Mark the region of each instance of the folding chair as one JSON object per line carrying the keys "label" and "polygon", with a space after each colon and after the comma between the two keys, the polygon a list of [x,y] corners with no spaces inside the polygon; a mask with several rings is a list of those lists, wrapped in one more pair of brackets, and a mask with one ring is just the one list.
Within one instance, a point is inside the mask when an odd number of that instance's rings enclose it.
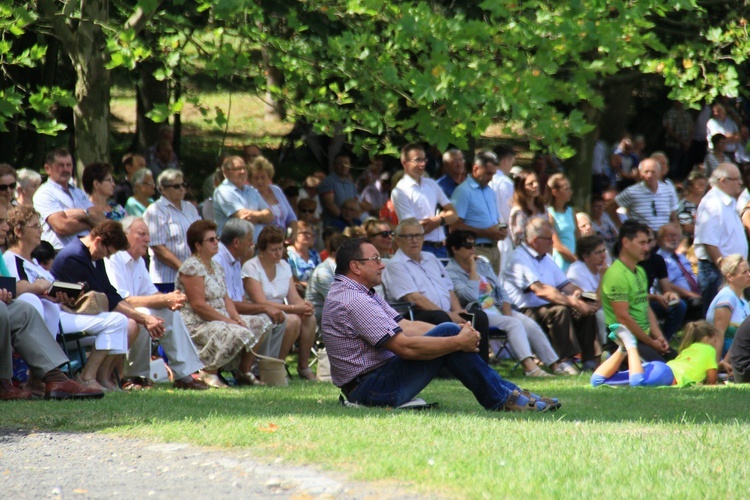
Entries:
{"label": "folding chair", "polygon": [[[67,370],[70,377],[81,371],[86,363],[85,345],[80,342],[88,336],[83,332],[64,332],[60,322],[58,325],[58,333],[56,339],[69,361],[66,363],[68,367]],[[74,344],[75,348],[70,349],[69,344]],[[75,358],[71,357],[71,354],[75,354]]]}

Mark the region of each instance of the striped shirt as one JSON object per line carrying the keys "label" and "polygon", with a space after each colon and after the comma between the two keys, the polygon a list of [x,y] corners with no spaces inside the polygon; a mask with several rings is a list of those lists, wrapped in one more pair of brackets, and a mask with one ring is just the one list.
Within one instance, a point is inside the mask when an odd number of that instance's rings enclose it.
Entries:
{"label": "striped shirt", "polygon": [[332,381],[339,388],[360,375],[368,373],[388,362],[395,354],[381,346],[385,342],[403,330],[398,324],[403,318],[387,304],[383,298],[360,284],[342,275],[337,275],[325,301],[322,318],[322,335],[331,364]]}
{"label": "striped shirt", "polygon": [[[164,245],[169,250],[183,263],[191,254],[187,242],[186,233],[191,224],[200,219],[197,209],[190,203],[183,200],[179,208],[163,196],[148,207],[143,217],[148,227],[150,236],[150,247]],[[148,249],[151,257],[149,270],[151,279],[155,284],[174,283],[177,276],[177,271],[157,259],[153,250]]]}
{"label": "striped shirt", "polygon": [[663,182],[658,182],[656,192],[651,191],[642,181],[629,187],[615,197],[615,200],[619,206],[628,209],[628,217],[647,225],[655,232],[662,226],[670,222],[671,213],[678,211],[678,200],[675,191]]}

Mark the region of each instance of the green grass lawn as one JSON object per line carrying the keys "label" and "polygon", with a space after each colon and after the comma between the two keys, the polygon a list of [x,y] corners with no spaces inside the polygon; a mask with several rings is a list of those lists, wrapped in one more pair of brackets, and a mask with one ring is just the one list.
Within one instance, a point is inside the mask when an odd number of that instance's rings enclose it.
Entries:
{"label": "green grass lawn", "polygon": [[174,391],[168,385],[145,393],[108,395],[104,400],[88,402],[27,402],[2,404],[2,427],[110,433],[146,439],[219,447],[248,447],[259,457],[283,457],[289,461],[347,472],[355,479],[396,481],[420,492],[452,497],[587,497],[591,496],[626,497],[655,495],[682,498],[743,496],[749,477],[743,445],[750,441],[747,410],[750,405],[750,387],[646,388],[590,388],[587,376],[542,381],[513,378],[516,382],[543,394],[559,396],[564,406],[553,414],[500,414],[483,411],[458,381],[435,381],[420,395],[429,402],[440,401],[440,408],[421,412],[396,411],[388,409],[343,408],[337,404],[338,390],[330,384],[294,382],[288,388],[249,388],[204,392]]}

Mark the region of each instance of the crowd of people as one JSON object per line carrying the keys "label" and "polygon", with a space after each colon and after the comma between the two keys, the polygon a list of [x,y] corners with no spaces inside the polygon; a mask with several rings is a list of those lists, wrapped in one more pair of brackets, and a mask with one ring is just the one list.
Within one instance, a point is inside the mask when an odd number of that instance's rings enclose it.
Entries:
{"label": "crowd of people", "polygon": [[[352,175],[354,157],[344,152],[332,157],[330,175],[319,171],[300,182],[279,176],[257,145],[225,158],[204,186],[205,200],[197,205],[171,144],[171,129],[165,126],[156,145],[144,154],[127,154],[122,161],[122,181],[111,164],[86,165],[78,188],[73,175],[73,156],[65,148],[50,151],[44,162],[45,183],[37,172],[0,165],[0,275],[16,279],[14,290],[0,289],[0,399],[99,398],[110,391],[149,389],[149,365],[158,345],[180,390],[226,389],[228,371],[237,384],[264,385],[256,363],[258,355],[284,360],[296,348],[299,378],[316,380],[310,359],[318,343],[326,346],[333,382],[351,403],[398,406],[409,401],[442,370],[458,378],[487,410],[544,411],[559,408],[559,400],[534,394],[502,379],[490,365],[505,350],[516,358],[526,377],[571,376],[590,371],[592,385],[686,385],[729,378],[750,380],[750,308],[744,294],[750,283],[748,248],[750,192],[742,187],[749,174],[747,125],[729,115],[726,101],[706,107],[696,121],[677,103],[665,116],[666,150],[647,155],[645,138],[627,136],[612,147],[599,140],[594,151],[593,188],[586,212],[573,210],[573,187],[560,162],[552,155],[537,153],[528,168],[515,166],[515,151],[503,145],[473,153],[469,166],[458,148],[441,153],[420,143],[403,146],[395,169],[387,156],[374,156],[358,176]],[[74,380],[61,371],[67,361],[57,341],[70,331],[86,333],[87,361]],[[52,284],[84,284],[81,295]],[[12,356],[26,368],[13,372]]]}

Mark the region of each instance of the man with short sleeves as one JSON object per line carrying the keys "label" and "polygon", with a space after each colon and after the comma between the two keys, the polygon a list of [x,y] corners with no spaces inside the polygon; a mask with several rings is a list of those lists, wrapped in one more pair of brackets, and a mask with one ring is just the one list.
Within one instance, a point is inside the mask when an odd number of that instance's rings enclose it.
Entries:
{"label": "man with short sleeves", "polygon": [[507,223],[501,222],[498,210],[496,194],[489,185],[497,171],[499,162],[496,155],[488,150],[475,154],[471,175],[454,191],[452,199],[458,218],[451,226],[451,230],[467,230],[476,233],[476,253],[485,257],[490,261],[496,274],[500,273],[500,253],[498,247],[498,242],[507,238]]}
{"label": "man with short sleeves", "polygon": [[742,182],[739,170],[735,165],[728,163],[720,163],[712,173],[709,182],[712,187],[700,202],[696,215],[695,238],[695,253],[698,258],[698,282],[703,300],[704,313],[706,312],[722,283],[723,279],[718,267],[719,258],[733,254],[739,254],[746,258],[748,254],[748,244],[742,222],[736,210],[736,200],[742,190]]}
{"label": "man with short sleeves", "polygon": [[[225,225],[220,240],[218,253],[212,259],[223,268],[226,281],[227,293],[240,315],[255,315],[264,314],[268,316],[274,326],[269,335],[265,336],[254,349],[257,353],[274,358],[278,358],[287,328],[287,321],[299,322],[299,316],[295,315],[286,316],[279,308],[266,304],[258,304],[245,300],[246,293],[243,287],[241,268],[244,263],[252,258],[254,250],[253,237],[253,224],[246,220],[232,217]],[[289,344],[293,344],[295,339],[290,339]],[[291,330],[299,331],[299,327]]]}
{"label": "man with short sleeves", "polygon": [[34,208],[40,213],[43,225],[42,239],[51,243],[57,252],[69,243],[80,237],[87,235],[91,228],[105,220],[104,216],[88,210],[93,205],[84,191],[74,186],[71,182],[74,166],[70,152],[65,147],[49,152],[45,159],[44,169],[48,176],[48,180],[38,188],[33,198]]}
{"label": "man with short sleeves", "polygon": [[[515,155],[514,151],[509,147],[502,145],[498,145],[493,150],[498,160],[498,167],[496,172],[489,184],[490,188],[494,191],[497,202],[500,224],[507,224],[510,219],[510,212],[513,201],[514,189],[513,181],[509,175],[512,168]],[[496,242],[500,257],[499,273],[501,273],[513,249],[513,245],[512,238],[507,237]]]}
{"label": "man with short sleeves", "polygon": [[367,406],[385,406],[398,407],[414,398],[445,367],[472,392],[479,403],[487,410],[500,411],[547,411],[559,407],[558,399],[538,397],[504,380],[477,355],[480,334],[467,323],[462,328],[450,322],[435,327],[423,322],[406,320],[396,312],[372,289],[380,283],[383,266],[376,248],[364,239],[354,239],[344,242],[337,252],[336,279],[331,287],[324,306],[322,324],[322,333],[331,365],[332,380],[349,402]]}
{"label": "man with short sleeves", "polygon": [[416,308],[414,315],[415,319],[434,324],[449,321],[460,323],[466,322],[459,315],[463,310],[453,290],[453,284],[444,267],[433,254],[421,251],[421,240],[423,236],[423,229],[417,219],[412,218],[401,221],[395,230],[399,249],[389,261],[382,275],[386,296],[389,300],[413,302]]}
{"label": "man with short sleeves", "polygon": [[576,354],[581,353],[584,369],[589,370],[595,369],[599,362],[600,347],[596,339],[598,326],[595,314],[599,307],[598,303],[584,301],[581,297],[582,290],[570,282],[548,254],[552,249],[552,227],[548,220],[541,218],[534,218],[527,223],[525,241],[514,250],[503,272],[505,289],[514,305],[545,329],[562,361],[570,361]]}
{"label": "man with short sleeves", "polygon": [[233,217],[243,219],[255,224],[257,241],[257,236],[265,225],[273,221],[273,214],[265,201],[254,187],[247,185],[248,171],[244,160],[238,156],[228,156],[222,164],[222,169],[225,179],[215,190],[213,195],[214,217],[217,224],[217,232],[220,236],[223,227],[228,220]]}
{"label": "man with short sleeves", "polygon": [[423,146],[419,144],[409,144],[401,150],[401,162],[404,169],[404,175],[390,194],[398,219],[416,218],[424,230],[424,239],[422,243],[422,250],[433,254],[440,258],[448,258],[447,251],[445,247],[445,233],[442,226],[453,224],[457,219],[453,206],[448,198],[435,181],[424,176],[427,160],[426,153]]}
{"label": "man with short sleeves", "polygon": [[712,118],[707,121],[706,128],[706,139],[710,148],[712,148],[712,139],[715,134],[723,134],[726,138],[726,142],[725,151],[728,156],[732,157],[737,147],[737,143],[740,138],[739,130],[736,123],[728,116],[724,105],[717,103],[712,106]]}
{"label": "man with short sleeves", "polygon": [[[607,270],[602,278],[601,289],[602,306],[605,314],[605,323],[609,326],[617,322],[627,328],[638,340],[638,351],[643,361],[667,361],[676,357],[676,353],[671,349],[660,328],[655,315],[649,306],[648,289],[648,281],[645,270],[637,264],[644,260],[649,250],[649,230],[647,226],[636,221],[628,220],[621,227],[616,246],[619,250],[618,258]],[[610,352],[618,347],[613,342],[608,342],[604,348]]]}
{"label": "man with short sleeves", "polygon": [[[164,320],[166,334],[158,340],[169,361],[169,365],[174,374],[174,387],[178,389],[204,390],[209,387],[191,375],[204,367],[182,318],[178,311],[186,303],[186,297],[182,292],[160,293],[151,280],[143,258],[147,253],[150,239],[147,226],[140,217],[127,216],[122,222],[129,245],[128,250],[122,250],[104,259],[104,263],[109,280],[123,299],[138,311]],[[137,389],[148,385],[151,355],[151,338],[146,329],[142,328],[137,337],[131,344],[128,352],[124,375],[128,379],[123,383],[123,387]]]}
{"label": "man with short sleeves", "polygon": [[[332,221],[341,216],[341,207],[344,201],[350,199],[358,199],[358,192],[355,184],[350,178],[351,159],[348,153],[341,152],[335,156],[333,166],[333,172],[328,175],[320,184],[317,191],[320,199],[323,211],[323,219],[326,226]],[[372,207],[367,204],[363,208],[364,211],[369,211]]]}
{"label": "man with short sleeves", "polygon": [[674,190],[665,183],[660,182],[660,165],[654,158],[648,158],[640,162],[638,169],[641,181],[627,188],[615,197],[607,206],[608,211],[613,221],[619,225],[620,218],[616,210],[620,207],[627,209],[629,218],[647,224],[655,233],[663,225],[670,222],[677,222],[678,199]]}

